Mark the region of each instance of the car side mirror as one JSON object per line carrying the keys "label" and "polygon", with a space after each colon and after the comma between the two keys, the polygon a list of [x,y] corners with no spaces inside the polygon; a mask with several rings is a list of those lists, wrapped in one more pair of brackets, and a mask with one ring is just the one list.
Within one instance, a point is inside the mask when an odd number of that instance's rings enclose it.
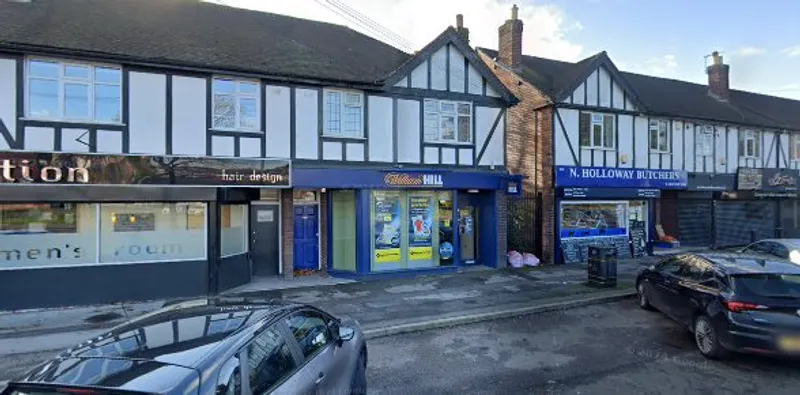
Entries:
{"label": "car side mirror", "polygon": [[350,327],[341,327],[339,330],[339,339],[343,341],[348,341],[352,340],[355,336],[355,329]]}

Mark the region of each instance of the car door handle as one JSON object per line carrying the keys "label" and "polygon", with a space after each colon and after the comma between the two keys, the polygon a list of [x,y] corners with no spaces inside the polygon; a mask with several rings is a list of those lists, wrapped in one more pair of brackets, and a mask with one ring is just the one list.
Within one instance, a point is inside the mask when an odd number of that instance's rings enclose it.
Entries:
{"label": "car door handle", "polygon": [[317,379],[315,383],[318,385],[324,380],[325,376],[323,372],[320,372]]}

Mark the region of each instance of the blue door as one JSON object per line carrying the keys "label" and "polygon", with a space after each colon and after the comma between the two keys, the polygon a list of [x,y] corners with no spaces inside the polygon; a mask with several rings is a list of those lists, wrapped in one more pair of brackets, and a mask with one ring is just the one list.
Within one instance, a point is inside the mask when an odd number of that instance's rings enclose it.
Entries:
{"label": "blue door", "polygon": [[317,270],[319,262],[318,220],[318,205],[295,205],[294,210],[294,270]]}

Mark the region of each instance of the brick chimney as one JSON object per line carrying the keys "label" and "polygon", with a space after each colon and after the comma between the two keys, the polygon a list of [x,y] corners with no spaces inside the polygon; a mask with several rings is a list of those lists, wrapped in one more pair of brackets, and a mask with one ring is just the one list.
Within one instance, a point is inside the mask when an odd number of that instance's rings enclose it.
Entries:
{"label": "brick chimney", "polygon": [[469,40],[469,29],[464,27],[463,24],[463,15],[461,14],[457,14],[456,17],[456,29],[457,33],[461,35],[465,40],[468,44]]}
{"label": "brick chimney", "polygon": [[507,20],[504,24],[499,27],[499,38],[498,59],[500,62],[513,70],[517,70],[521,67],[522,59],[522,42],[523,22],[518,19],[518,8],[515,3],[512,8],[511,19]]}
{"label": "brick chimney", "polygon": [[712,64],[707,67],[709,94],[718,99],[726,102],[730,97],[729,92],[729,74],[730,66],[723,63],[723,58],[716,50],[712,54]]}

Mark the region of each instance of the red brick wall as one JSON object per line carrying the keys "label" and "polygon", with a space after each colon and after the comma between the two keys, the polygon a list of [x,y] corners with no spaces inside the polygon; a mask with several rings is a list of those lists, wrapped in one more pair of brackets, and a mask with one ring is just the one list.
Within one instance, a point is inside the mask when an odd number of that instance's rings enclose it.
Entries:
{"label": "red brick wall", "polygon": [[523,192],[534,196],[538,193],[542,193],[542,228],[538,232],[543,248],[541,259],[543,263],[553,263],[555,229],[553,175],[553,114],[552,107],[548,107],[549,99],[543,94],[507,68],[481,53],[482,59],[502,82],[521,102],[507,111],[506,131],[507,130],[506,146],[509,171],[514,174],[521,174],[527,177],[523,182]]}
{"label": "red brick wall", "polygon": [[293,191],[290,189],[282,189],[280,194],[282,222],[282,249],[283,261],[282,263],[283,277],[289,279],[294,278],[293,267],[293,226],[294,222]]}

